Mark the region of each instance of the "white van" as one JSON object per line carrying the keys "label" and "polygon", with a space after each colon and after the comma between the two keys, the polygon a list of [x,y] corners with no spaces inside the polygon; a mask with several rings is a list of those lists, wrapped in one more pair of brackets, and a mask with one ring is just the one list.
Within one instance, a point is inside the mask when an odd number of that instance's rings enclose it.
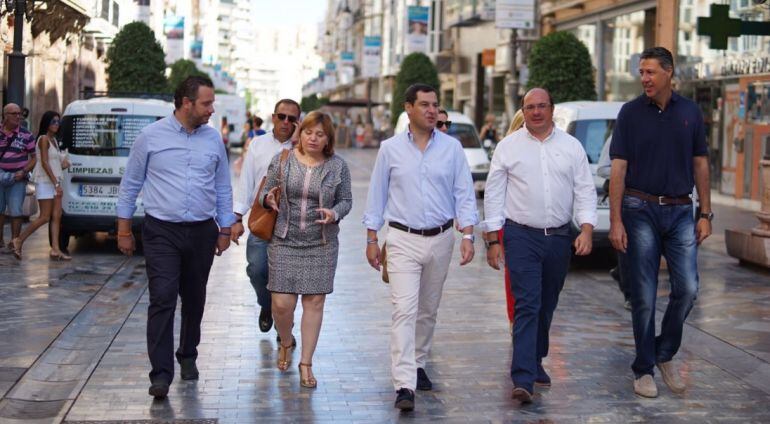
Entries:
{"label": "white van", "polygon": [[578,139],[585,149],[590,166],[597,192],[597,209],[598,221],[593,233],[593,241],[594,247],[610,247],[610,243],[608,238],[610,225],[609,218],[609,199],[603,188],[604,178],[597,176],[597,165],[605,142],[611,136],[618,113],[624,103],[620,102],[592,101],[576,101],[556,104],[553,119],[556,126]]}
{"label": "white van", "polygon": [[[130,150],[137,136],[144,127],[172,113],[174,109],[173,103],[156,99],[110,98],[105,97],[74,101],[65,108],[60,129],[62,147],[68,149],[71,166],[63,174],[63,213],[61,227],[60,245],[66,250],[70,236],[99,231],[115,231],[117,194]],[[134,231],[138,232],[144,216],[141,197],[137,200],[137,209],[133,221]]]}
{"label": "white van", "polygon": [[[452,122],[448,134],[461,142],[467,161],[471,171],[474,183],[474,188],[479,197],[483,196],[487,177],[489,171],[490,163],[488,152],[484,149],[472,120],[466,116],[460,113],[452,111],[448,111],[448,121]],[[409,122],[408,116],[406,112],[402,112],[395,127],[395,135],[407,130]]]}

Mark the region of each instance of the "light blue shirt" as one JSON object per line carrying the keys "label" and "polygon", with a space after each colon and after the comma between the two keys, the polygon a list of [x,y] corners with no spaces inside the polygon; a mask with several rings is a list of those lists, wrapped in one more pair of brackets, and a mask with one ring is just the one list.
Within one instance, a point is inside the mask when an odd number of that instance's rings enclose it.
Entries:
{"label": "light blue shirt", "polygon": [[460,142],[456,139],[439,131],[434,130],[425,151],[421,151],[414,142],[410,131],[405,131],[381,143],[371,178],[363,222],[367,229],[379,230],[386,220],[397,222],[415,229],[429,229],[444,225],[449,219],[457,218],[460,228],[478,224],[478,217],[472,176]]}
{"label": "light blue shirt", "polygon": [[173,114],[143,128],[132,147],[120,187],[117,206],[117,217],[131,219],[136,208],[136,198],[142,190],[145,213],[155,218],[171,222],[195,222],[215,218],[220,227],[230,227],[235,221],[233,210],[233,200],[228,161],[224,145],[218,131],[207,125],[202,125],[189,134]]}

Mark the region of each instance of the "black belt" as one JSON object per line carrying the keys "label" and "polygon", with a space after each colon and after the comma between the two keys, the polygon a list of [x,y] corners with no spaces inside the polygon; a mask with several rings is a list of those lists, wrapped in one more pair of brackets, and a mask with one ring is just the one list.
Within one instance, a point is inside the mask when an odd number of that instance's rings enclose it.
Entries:
{"label": "black belt", "polygon": [[635,189],[627,188],[624,194],[634,197],[663,206],[668,205],[683,205],[692,204],[692,200],[690,196],[686,195],[673,197],[653,195]]}
{"label": "black belt", "polygon": [[162,220],[147,214],[145,214],[145,217],[150,219],[161,223],[166,224],[185,227],[192,227],[204,224],[210,223],[214,218],[210,218],[202,221],[177,222],[175,222]]}
{"label": "black belt", "polygon": [[389,226],[412,234],[416,234],[424,236],[434,236],[439,234],[443,232],[452,227],[453,223],[452,218],[444,224],[442,226],[428,229],[414,229],[402,224],[393,221],[389,222]]}
{"label": "black belt", "polygon": [[533,227],[518,223],[509,219],[505,219],[505,224],[514,226],[528,230],[537,232],[542,233],[546,236],[557,235],[570,235],[571,229],[570,223],[567,223],[561,226],[557,227],[541,228]]}

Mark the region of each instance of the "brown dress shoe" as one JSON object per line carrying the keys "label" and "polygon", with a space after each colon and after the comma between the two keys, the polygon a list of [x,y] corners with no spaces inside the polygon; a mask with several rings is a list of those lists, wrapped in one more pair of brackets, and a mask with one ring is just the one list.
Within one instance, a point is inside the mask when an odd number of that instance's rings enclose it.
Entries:
{"label": "brown dress shoe", "polygon": [[517,400],[523,404],[527,404],[532,402],[532,393],[525,389],[520,387],[513,388],[512,395],[511,394],[512,399]]}
{"label": "brown dress shoe", "polygon": [[634,380],[634,392],[638,395],[644,397],[650,398],[654,398],[658,396],[658,391],[652,375],[646,374],[639,378]]}
{"label": "brown dress shoe", "polygon": [[662,379],[672,392],[679,394],[685,392],[686,388],[685,384],[681,380],[678,371],[674,366],[672,361],[667,361],[669,362],[658,363],[657,366],[660,371]]}

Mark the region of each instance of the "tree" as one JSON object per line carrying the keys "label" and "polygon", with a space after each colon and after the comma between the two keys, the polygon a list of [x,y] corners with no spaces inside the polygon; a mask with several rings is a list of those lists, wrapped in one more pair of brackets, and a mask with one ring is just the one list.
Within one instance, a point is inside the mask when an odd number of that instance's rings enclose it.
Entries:
{"label": "tree", "polygon": [[405,92],[408,87],[416,83],[422,83],[434,87],[438,92],[440,88],[438,73],[435,66],[425,54],[421,53],[412,53],[405,57],[396,78],[391,105],[391,117],[392,125],[395,126],[399,116],[404,110]]}
{"label": "tree", "polygon": [[328,103],[329,99],[325,97],[318,97],[316,93],[312,95],[303,97],[300,102],[301,110],[307,113],[308,112],[319,109],[322,106]]}
{"label": "tree", "polygon": [[549,91],[555,103],[560,102],[579,100],[596,100],[596,92],[590,55],[585,45],[569,32],[560,31],[544,36],[533,45],[529,60],[529,77],[527,88],[541,87]]}
{"label": "tree", "polygon": [[171,69],[168,81],[168,91],[172,93],[175,91],[177,86],[189,76],[202,76],[210,78],[207,73],[198,69],[194,62],[186,59],[180,59],[173,63],[170,68]]}
{"label": "tree", "polygon": [[168,85],[165,75],[165,69],[164,52],[150,28],[142,22],[133,22],[126,25],[117,34],[107,52],[107,62],[108,90],[114,92],[139,92],[162,93],[167,90]]}

